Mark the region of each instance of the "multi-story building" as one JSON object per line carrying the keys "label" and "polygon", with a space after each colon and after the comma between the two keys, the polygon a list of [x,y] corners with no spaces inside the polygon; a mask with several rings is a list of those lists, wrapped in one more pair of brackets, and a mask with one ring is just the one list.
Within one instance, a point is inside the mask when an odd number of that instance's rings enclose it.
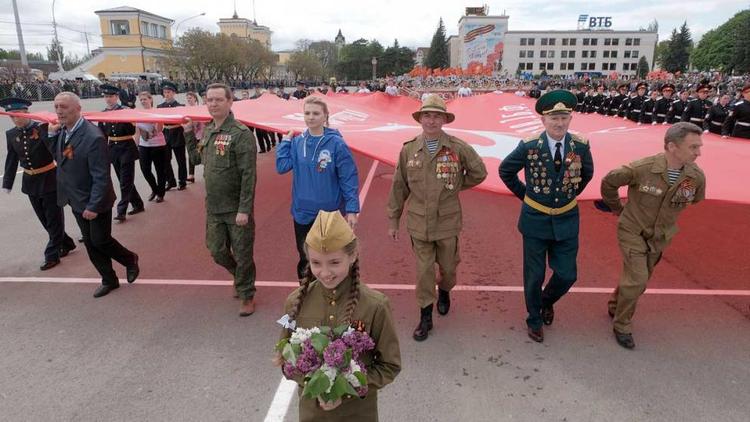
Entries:
{"label": "multi-story building", "polygon": [[220,33],[248,40],[257,40],[271,51],[271,39],[272,31],[266,26],[258,25],[256,21],[238,17],[236,10],[231,18],[221,18],[218,23],[220,29]]}

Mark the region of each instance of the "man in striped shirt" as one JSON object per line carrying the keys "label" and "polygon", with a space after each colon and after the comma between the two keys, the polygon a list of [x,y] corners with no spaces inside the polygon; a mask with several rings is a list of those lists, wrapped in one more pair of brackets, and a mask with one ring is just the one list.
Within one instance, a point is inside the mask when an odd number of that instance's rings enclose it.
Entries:
{"label": "man in striped shirt", "polygon": [[[623,270],[618,286],[608,303],[608,311],[613,320],[613,328],[616,341],[624,348],[631,349],[636,347],[632,336],[632,321],[638,299],[644,291],[663,252],[678,230],[676,223],[677,217],[688,205],[697,203],[705,198],[705,174],[694,162],[701,155],[702,139],[702,128],[690,122],[679,122],[666,131],[664,142],[664,152],[635,161],[612,171],[602,179],[601,192],[603,200],[596,203],[597,208],[612,212],[619,217],[617,235],[623,259]],[[620,186],[628,186],[627,203],[623,205],[617,192]]]}

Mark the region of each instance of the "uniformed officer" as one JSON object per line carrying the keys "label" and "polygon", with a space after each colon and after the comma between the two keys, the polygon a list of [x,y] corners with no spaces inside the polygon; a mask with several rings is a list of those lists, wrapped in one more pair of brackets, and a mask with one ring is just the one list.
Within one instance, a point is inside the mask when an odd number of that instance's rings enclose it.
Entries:
{"label": "uniformed officer", "polygon": [[724,94],[719,98],[718,102],[710,107],[703,124],[704,133],[709,132],[721,135],[724,122],[728,116],[729,110],[728,106],[731,99],[730,94]]}
{"label": "uniformed officer", "polygon": [[585,109],[585,103],[587,95],[588,89],[588,85],[583,85],[580,89],[580,91],[575,88],[573,93],[576,95],[577,103],[574,110],[577,112],[583,112]]}
{"label": "uniformed officer", "polygon": [[[133,215],[145,211],[144,203],[137,190],[134,183],[135,173],[135,162],[139,158],[137,145],[134,139],[135,127],[132,123],[122,122],[99,122],[98,126],[107,139],[108,143],[111,161],[120,185],[120,200],[117,205],[117,211],[114,220],[121,222],[126,221],[126,214]],[[100,88],[103,93],[106,105],[105,112],[119,110],[125,108],[118,103],[120,91],[118,87],[104,83]],[[132,210],[128,212],[128,205],[132,205]]]}
{"label": "uniformed officer", "polygon": [[674,84],[668,83],[661,86],[660,91],[662,95],[656,100],[653,112],[654,114],[654,120],[651,124],[665,124],[667,120],[667,114],[670,108],[672,100],[672,96],[675,90]]}
{"label": "uniformed officer", "polygon": [[627,119],[631,99],[637,94],[634,90],[633,92],[627,91],[621,103],[617,113],[618,117],[623,117],[621,118]]}
{"label": "uniformed officer", "polygon": [[462,215],[458,192],[479,185],[487,176],[486,168],[481,158],[469,144],[444,132],[441,126],[454,122],[455,116],[447,111],[445,102],[438,95],[428,95],[419,110],[411,115],[422,127],[422,133],[405,143],[401,150],[394,175],[387,211],[389,220],[389,236],[394,240],[398,240],[399,220],[408,199],[407,226],[417,263],[417,302],[420,308],[420,321],[413,333],[413,338],[418,341],[424,341],[432,327],[432,312],[436,297],[435,290],[436,282],[434,264],[438,264],[440,276],[437,306],[439,314],[446,315],[450,308],[450,290],[456,285],[456,270],[459,262],[458,237],[462,227]]}
{"label": "uniformed officer", "polygon": [[[6,131],[7,149],[2,187],[3,191],[9,194],[14,183],[19,163],[23,170],[21,191],[27,195],[38,218],[48,235],[48,240],[44,253],[44,261],[40,267],[42,271],[52,268],[60,263],[60,259],[76,248],[76,243],[64,232],[64,211],[57,203],[56,164],[44,141],[47,136],[48,126],[21,116],[10,116],[16,127]],[[28,100],[17,98],[6,98],[0,101],[0,106],[8,112],[26,113],[31,104]]]}
{"label": "uniformed officer", "polygon": [[[499,170],[500,177],[511,192],[523,201],[518,226],[523,238],[524,260],[523,266],[525,303],[528,313],[527,321],[529,338],[541,343],[544,338],[542,326],[552,324],[554,317],[553,305],[567,292],[577,279],[576,259],[578,250],[579,214],[576,198],[584,189],[593,176],[593,162],[588,140],[568,132],[575,99],[568,91],[546,93],[537,101],[535,109],[541,116],[546,131],[524,140],[502,161]],[[546,269],[547,257],[553,274],[546,286],[542,291]],[[524,170],[526,184],[520,181],[518,172]]]}
{"label": "uniformed officer", "polygon": [[645,94],[648,88],[648,86],[645,82],[641,82],[637,84],[635,92],[635,96],[631,97],[627,105],[626,114],[626,118],[634,122],[639,122],[640,117],[642,110],[643,103],[645,102],[646,98]]}
{"label": "uniformed officer", "polygon": [[696,92],[697,98],[690,99],[687,103],[683,111],[681,121],[684,122],[690,122],[700,127],[703,127],[704,121],[708,112],[712,105],[711,101],[708,100],[707,97],[711,88],[707,83],[702,83],[697,86]]}
{"label": "uniformed officer", "polygon": [[667,123],[672,124],[676,123],[680,121],[684,110],[686,105],[689,98],[689,94],[685,89],[679,93],[678,98],[673,100],[668,111],[667,116]]}
{"label": "uniformed officer", "polygon": [[650,93],[648,98],[643,102],[640,115],[639,114],[638,124],[651,124],[655,123],[654,116],[655,118],[655,112],[656,102],[658,98],[658,91],[652,90]]}
{"label": "uniformed officer", "polygon": [[616,92],[614,89],[610,92],[606,91],[603,82],[600,86],[599,90],[601,93],[602,98],[600,106],[597,113],[603,116],[608,115],[610,106],[612,99]]}
{"label": "uniformed officer", "polygon": [[[617,235],[623,259],[623,271],[618,285],[608,303],[608,311],[613,320],[614,335],[618,344],[628,349],[636,347],[632,336],[632,319],[639,296],[643,293],[656,265],[677,231],[676,221],[679,214],[689,205],[703,200],[705,196],[705,175],[694,162],[701,154],[701,128],[691,123],[680,122],[666,130],[663,153],[641,159],[612,171],[602,179],[601,188],[603,204],[597,204],[598,208],[611,211],[619,217]],[[619,198],[618,189],[622,186],[628,186],[627,203],[623,206]]]}
{"label": "uniformed officer", "polygon": [[[187,167],[184,131],[180,124],[165,124],[163,130],[168,147],[167,160],[165,175],[167,180],[167,191],[177,186],[179,191],[186,189],[188,168]],[[176,101],[175,96],[178,87],[172,82],[166,81],[162,83],[163,94],[165,101],[157,106],[157,108],[167,108],[180,107],[185,105]],[[174,173],[171,162],[173,153],[178,164],[178,180],[175,179]],[[179,188],[177,183],[179,179]]]}
{"label": "uniformed officer", "polygon": [[256,180],[256,142],[252,133],[245,125],[235,119],[231,109],[233,101],[231,89],[223,84],[212,84],[207,87],[207,109],[213,120],[206,124],[200,144],[196,139],[190,118],[183,126],[191,161],[195,164],[204,164],[207,218],[206,229],[206,244],[215,262],[223,267],[233,275],[236,295],[241,299],[240,316],[250,316],[256,308],[254,303],[256,270],[253,254],[254,236],[254,222],[253,211]]}
{"label": "uniformed officer", "polygon": [[296,98],[300,100],[305,98],[308,94],[308,93],[305,88],[305,83],[301,81],[297,81],[296,84],[296,90],[292,93],[292,97]]}
{"label": "uniformed officer", "polygon": [[136,93],[130,90],[126,81],[123,80],[119,82],[119,95],[120,103],[124,106],[133,109],[136,107],[135,103],[137,98],[136,97]]}
{"label": "uniformed officer", "polygon": [[731,108],[725,121],[723,126],[722,133],[722,137],[732,136],[741,138],[750,139],[750,82],[749,84],[744,85],[741,91],[743,99],[734,103]]}
{"label": "uniformed officer", "polygon": [[587,102],[586,107],[586,113],[599,113],[602,104],[604,99],[604,85],[600,84],[590,90],[590,95]]}
{"label": "uniformed officer", "polygon": [[627,94],[628,86],[625,82],[617,87],[618,94],[612,97],[608,113],[611,116],[616,116],[621,117],[624,115],[620,112],[623,101],[627,98]]}

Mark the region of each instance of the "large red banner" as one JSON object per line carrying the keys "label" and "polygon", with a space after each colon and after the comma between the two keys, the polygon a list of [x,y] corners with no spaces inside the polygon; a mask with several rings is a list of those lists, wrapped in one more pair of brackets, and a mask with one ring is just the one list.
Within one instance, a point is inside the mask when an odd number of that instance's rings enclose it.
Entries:
{"label": "large red banner", "polygon": [[[499,178],[497,169],[501,161],[518,143],[520,139],[539,134],[543,129],[540,117],[534,112],[534,100],[519,97],[506,93],[491,93],[448,101],[448,109],[456,115],[456,120],[443,128],[449,133],[470,143],[484,159],[489,173],[488,178],[477,189],[504,194],[510,194]],[[380,93],[367,94],[330,94],[324,97],[329,106],[331,126],[340,130],[351,149],[394,166],[402,144],[419,133],[421,128],[410,115],[421,105],[417,100],[403,96],[393,97]],[[570,130],[590,140],[595,166],[594,178],[579,199],[600,198],[599,188],[601,178],[610,170],[628,162],[663,151],[663,139],[667,126],[638,125],[620,118],[575,114]],[[750,142],[738,139],[724,139],[711,133],[703,136],[704,146],[698,163],[705,171],[707,178],[707,198],[735,202],[750,203],[750,190],[744,182],[746,175],[744,170],[750,162]],[[282,132],[304,130],[302,101],[287,101],[271,95],[263,95],[259,99],[234,102],[233,108],[235,117],[248,125]],[[144,110],[140,109],[109,112],[84,112],[86,118],[93,121],[113,121],[178,123],[186,117],[201,121],[211,120],[204,106]],[[56,121],[54,113],[32,113],[33,118],[45,121]]]}

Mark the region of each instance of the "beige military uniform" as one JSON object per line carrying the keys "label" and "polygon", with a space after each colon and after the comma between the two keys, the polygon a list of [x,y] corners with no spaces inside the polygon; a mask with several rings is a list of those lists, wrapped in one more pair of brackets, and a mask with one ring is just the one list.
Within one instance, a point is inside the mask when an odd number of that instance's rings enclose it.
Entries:
{"label": "beige military uniform", "polygon": [[[662,253],[678,230],[676,223],[678,215],[689,205],[705,199],[705,175],[695,163],[685,165],[678,180],[672,185],[668,185],[667,162],[664,152],[650,157],[647,157],[612,171],[602,179],[601,192],[605,203],[614,211],[622,211],[619,219],[617,235],[623,258],[623,272],[618,286],[609,302],[609,309],[614,315],[614,327],[619,333],[631,334],[631,321],[639,297],[645,290],[654,268],[660,259]],[[624,207],[619,199],[618,190],[619,186],[628,186],[628,201]]]}
{"label": "beige military uniform", "polygon": [[[350,320],[364,323],[364,327],[375,343],[375,349],[364,356],[363,361],[366,366],[369,391],[364,398],[348,398],[338,407],[330,411],[323,411],[315,400],[300,397],[299,418],[300,422],[315,421],[354,421],[361,422],[378,420],[377,401],[377,391],[393,381],[401,369],[400,349],[388,299],[385,295],[360,283],[359,288],[359,301]],[[297,327],[307,328],[327,326],[333,328],[344,323],[351,287],[351,279],[347,278],[334,289],[327,289],[317,280],[311,284],[296,319]],[[299,288],[288,297],[284,308],[287,314],[291,311],[292,303],[298,295]],[[285,328],[282,333],[282,338],[288,337],[289,333]],[[301,396],[302,384],[298,392]],[[295,379],[300,384],[302,379]]]}
{"label": "beige military uniform", "polygon": [[458,237],[462,227],[462,214],[458,193],[481,183],[487,176],[486,168],[481,158],[472,147],[460,139],[450,136],[443,132],[438,139],[437,152],[432,156],[427,148],[424,136],[420,135],[404,144],[395,171],[387,211],[391,229],[398,230],[400,218],[408,198],[407,225],[417,262],[417,303],[422,309],[436,301],[434,263],[438,263],[440,271],[440,289],[450,291],[456,283],[456,269],[459,262]]}

